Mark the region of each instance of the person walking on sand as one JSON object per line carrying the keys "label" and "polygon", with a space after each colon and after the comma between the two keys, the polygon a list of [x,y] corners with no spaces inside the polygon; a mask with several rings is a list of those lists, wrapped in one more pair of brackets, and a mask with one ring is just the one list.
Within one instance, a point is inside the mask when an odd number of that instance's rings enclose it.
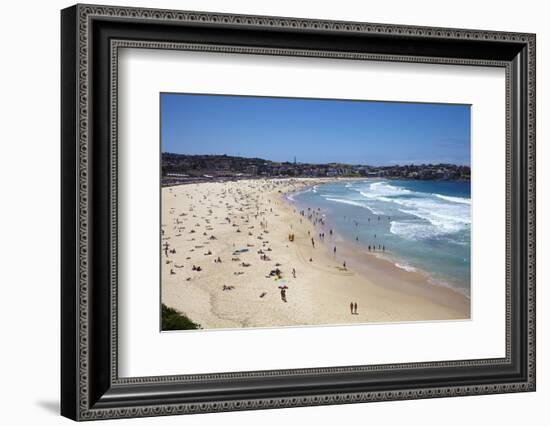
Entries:
{"label": "person walking on sand", "polygon": [[336,253],[336,247],[335,245],[333,250],[334,256]]}
{"label": "person walking on sand", "polygon": [[354,314],[356,314],[357,316],[358,312],[357,313],[358,306],[356,301],[354,304]]}
{"label": "person walking on sand", "polygon": [[350,312],[353,316],[354,303],[352,302],[350,302]]}
{"label": "person walking on sand", "polygon": [[311,238],[312,247],[315,248],[315,245],[314,240],[315,239]]}
{"label": "person walking on sand", "polygon": [[294,278],[296,278],[296,271],[294,267],[292,270],[293,279]]}

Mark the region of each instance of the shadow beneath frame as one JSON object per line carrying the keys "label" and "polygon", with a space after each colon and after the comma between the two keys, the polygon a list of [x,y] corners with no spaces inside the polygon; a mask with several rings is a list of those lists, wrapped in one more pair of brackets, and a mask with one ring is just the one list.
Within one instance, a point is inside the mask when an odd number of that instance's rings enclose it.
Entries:
{"label": "shadow beneath frame", "polygon": [[51,400],[47,401],[37,401],[35,404],[51,414],[58,415],[60,414],[60,406],[59,401],[55,400]]}

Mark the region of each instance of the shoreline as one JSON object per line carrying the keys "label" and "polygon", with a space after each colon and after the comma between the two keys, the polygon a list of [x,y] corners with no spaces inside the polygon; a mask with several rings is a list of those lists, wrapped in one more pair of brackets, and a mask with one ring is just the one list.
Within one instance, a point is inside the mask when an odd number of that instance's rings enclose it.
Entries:
{"label": "shoreline", "polygon": [[[340,176],[334,177],[292,176],[220,176],[205,178],[207,177],[196,176],[198,177],[187,178],[181,181],[166,183],[161,181],[161,187],[165,188],[202,183],[233,182],[252,180],[271,180],[294,179],[334,179],[335,181],[342,180],[365,180],[374,179],[397,180],[403,179],[402,177],[388,176],[378,176],[374,177],[362,176]],[[470,179],[410,179],[414,181],[450,182],[470,182]]]}
{"label": "shoreline", "polygon": [[[415,321],[470,319],[470,300],[453,290],[430,283],[418,273],[402,270],[387,260],[371,255],[365,256],[355,248],[348,248],[340,241],[338,252],[345,256],[349,265],[344,270],[338,256],[334,257],[319,240],[313,247],[310,235],[316,235],[315,227],[305,217],[300,224],[300,216],[292,203],[283,196],[316,184],[328,183],[329,179],[281,178],[196,183],[162,188],[162,244],[168,244],[168,249],[161,254],[161,299],[167,306],[177,309],[206,329],[224,329],[250,327],[268,327],[406,322]],[[358,303],[358,314],[350,314],[349,301]],[[280,278],[269,274],[276,269],[280,269]],[[282,298],[280,287],[285,287],[285,302]],[[289,241],[289,233],[295,234],[294,242]],[[348,178],[331,178],[330,181],[342,181]],[[195,272],[193,265],[202,269]]]}
{"label": "shoreline", "polygon": [[[460,284],[465,284],[465,282],[454,280],[451,278],[428,271],[418,266],[409,266],[410,259],[396,252],[387,250],[383,251],[375,251],[371,252],[367,250],[367,245],[362,242],[356,242],[336,230],[329,216],[325,216],[326,227],[321,226],[314,224],[316,231],[322,232],[329,228],[333,231],[337,241],[345,246],[348,257],[357,259],[362,258],[368,262],[373,258],[388,262],[390,268],[395,269],[399,271],[403,270],[410,273],[417,273],[423,276],[427,280],[430,285],[447,288],[470,300],[470,296],[460,289]],[[292,193],[283,195],[282,199],[286,201],[292,208],[297,208],[300,202],[290,198],[294,195],[302,194],[319,185],[334,183],[336,181],[331,181],[308,186],[299,191]],[[380,178],[360,178],[361,181],[380,180]],[[324,241],[328,251],[330,248],[327,241]],[[305,204],[304,207],[314,208]],[[390,178],[382,180],[392,180]],[[358,268],[361,269],[360,263]]]}
{"label": "shoreline", "polygon": [[[435,278],[429,272],[415,266],[411,271],[397,265],[401,259],[404,263],[408,259],[402,259],[394,253],[380,252],[368,252],[366,247],[361,243],[357,243],[348,239],[330,227],[330,223],[327,219],[328,228],[332,229],[333,235],[330,241],[323,241],[327,254],[331,255],[331,246],[338,245],[337,254],[332,256],[341,262],[345,261],[347,266],[361,274],[371,279],[374,284],[386,288],[390,288],[410,294],[421,294],[432,301],[449,306],[456,309],[465,309],[466,304],[470,312],[471,298],[446,282],[434,282]],[[292,208],[297,208],[293,201],[288,198],[288,194],[284,194],[282,198]],[[319,230],[325,232],[326,228],[313,224],[317,236]],[[382,281],[387,285],[381,285]],[[394,260],[390,256],[395,256]]]}

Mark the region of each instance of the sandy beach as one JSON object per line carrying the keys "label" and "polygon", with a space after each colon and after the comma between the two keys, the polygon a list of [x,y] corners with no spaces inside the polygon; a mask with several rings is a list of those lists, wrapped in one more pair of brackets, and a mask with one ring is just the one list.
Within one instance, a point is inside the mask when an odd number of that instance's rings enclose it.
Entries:
{"label": "sandy beach", "polygon": [[[337,243],[326,233],[323,242],[318,237],[318,229],[290,203],[282,197],[310,185],[326,183],[328,179],[298,178],[294,179],[263,179],[222,182],[204,182],[162,188],[161,283],[162,303],[181,312],[205,329],[220,328],[265,327],[466,319],[470,318],[470,299],[449,288],[434,284],[421,272],[402,270],[383,257],[358,249],[349,243],[338,241],[336,255],[331,248]],[[358,304],[357,314],[350,313],[350,301]]]}

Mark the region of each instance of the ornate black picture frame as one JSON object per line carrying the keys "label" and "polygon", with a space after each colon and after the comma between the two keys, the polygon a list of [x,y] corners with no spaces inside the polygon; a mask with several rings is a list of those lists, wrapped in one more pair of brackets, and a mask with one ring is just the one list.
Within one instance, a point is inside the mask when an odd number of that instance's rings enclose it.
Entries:
{"label": "ornate black picture frame", "polygon": [[[254,16],[83,5],[76,5],[61,12],[62,86],[61,156],[62,162],[62,267],[61,300],[62,339],[61,414],[75,420],[84,420],[256,409],[528,391],[535,391],[535,34],[531,34]],[[339,366],[311,369],[262,371],[197,375],[118,378],[117,329],[117,54],[119,47],[173,49],[313,57],[503,67],[506,71],[506,204],[506,354],[505,358],[402,364]]]}

